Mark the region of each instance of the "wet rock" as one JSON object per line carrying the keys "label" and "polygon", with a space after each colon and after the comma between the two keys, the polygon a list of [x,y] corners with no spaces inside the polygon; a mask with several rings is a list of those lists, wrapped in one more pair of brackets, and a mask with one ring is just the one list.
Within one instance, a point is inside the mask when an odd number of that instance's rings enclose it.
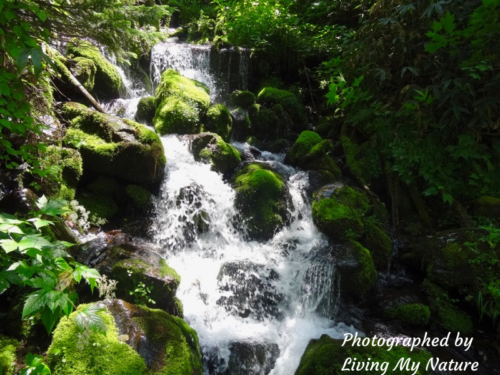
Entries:
{"label": "wet rock", "polygon": [[122,300],[117,299],[106,302],[106,306],[114,319],[120,335],[124,338],[126,343],[142,357],[148,369],[156,373],[169,373],[183,369],[182,374],[191,375],[202,374],[201,356],[196,333],[188,324],[181,319],[170,315],[162,311],[134,305]]}
{"label": "wet rock", "polygon": [[[174,315],[182,315],[182,308],[175,294],[180,282],[180,277],[166,262],[159,254],[161,250],[152,244],[131,242],[121,233],[111,235],[107,238],[98,238],[81,245],[76,250],[76,260],[88,266],[96,268],[99,272],[118,282],[116,296],[132,303],[137,302],[143,303],[148,306],[160,308]],[[145,297],[140,294],[129,293],[135,290],[140,283],[144,284],[144,289],[150,290]]]}
{"label": "wet rock", "polygon": [[19,188],[6,194],[0,202],[0,212],[4,212],[12,215],[17,213],[22,216],[28,215],[30,212],[38,209],[36,205],[38,197],[32,190],[24,188]]}
{"label": "wet rock", "polygon": [[264,375],[269,374],[274,367],[276,361],[279,356],[280,351],[278,345],[274,343],[258,343],[237,342],[230,344],[229,349],[231,353],[229,359],[227,370],[222,374],[227,375]]}
{"label": "wet rock", "polygon": [[219,135],[212,133],[202,133],[192,137],[191,145],[191,149],[196,161],[202,161],[211,164],[212,171],[213,170],[226,175],[234,171],[241,161],[240,153],[231,145],[225,142]]}
{"label": "wet rock", "polygon": [[195,240],[199,234],[207,232],[210,227],[210,217],[207,211],[202,208],[207,199],[209,199],[202,187],[196,184],[191,184],[180,189],[179,194],[176,200],[176,204],[177,208],[184,207],[183,211],[183,215],[178,218],[178,222],[184,235],[184,243],[178,245],[183,246]]}
{"label": "wet rock", "polygon": [[231,115],[233,119],[233,135],[236,140],[241,141],[245,139],[250,134],[251,130],[251,123],[248,111],[240,108],[236,108],[238,109],[231,111]]}
{"label": "wet rock", "polygon": [[284,296],[276,289],[276,282],[279,278],[279,274],[271,268],[266,266],[245,261],[224,263],[219,271],[218,280],[218,286],[220,291],[227,292],[232,292],[232,295],[221,297],[216,303],[223,306],[229,311],[244,318],[251,316],[256,319],[262,320],[271,317],[279,319],[283,319],[283,314],[279,307],[280,303],[284,301]]}

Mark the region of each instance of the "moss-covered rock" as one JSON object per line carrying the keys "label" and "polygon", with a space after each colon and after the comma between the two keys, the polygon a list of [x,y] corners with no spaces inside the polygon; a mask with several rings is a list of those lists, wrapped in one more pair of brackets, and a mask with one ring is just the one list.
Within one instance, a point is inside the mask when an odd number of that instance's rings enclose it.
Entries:
{"label": "moss-covered rock", "polygon": [[227,107],[222,104],[215,104],[208,109],[204,126],[204,130],[210,132],[215,133],[222,137],[223,140],[227,142],[229,140],[232,129],[233,120],[231,115]]}
{"label": "moss-covered rock", "polygon": [[[151,292],[147,296],[155,302],[147,301],[137,301],[145,304],[151,307],[159,307],[173,314],[180,314],[176,309],[175,294],[180,282],[180,276],[162,259],[157,260],[156,257],[135,256],[128,258],[116,261],[116,257],[112,262],[110,277],[118,281],[116,294],[118,297],[131,302],[136,302],[136,299],[143,297],[130,295],[130,291],[134,291],[139,283],[143,283]],[[113,252],[121,254],[126,254],[125,250],[120,248],[115,248]],[[99,267],[105,266],[102,263]]]}
{"label": "moss-covered rock", "polygon": [[142,356],[148,368],[148,375],[201,375],[202,371],[201,356],[196,332],[185,322],[180,318],[169,315],[163,311],[142,306],[135,306],[120,300],[114,300],[107,303],[108,308],[118,325],[120,334],[127,335],[127,344]]}
{"label": "moss-covered rock", "polygon": [[101,374],[120,375],[124,374],[141,375],[145,373],[146,369],[145,363],[138,353],[125,343],[120,341],[119,334],[112,315],[105,311],[99,313],[106,324],[106,334],[92,332],[88,338],[79,337],[80,330],[75,321],[76,315],[88,305],[80,305],[78,309],[68,317],[63,317],[54,331],[52,343],[47,353],[48,363],[54,375],[76,375],[85,374],[96,375]]}
{"label": "moss-covered rock", "polygon": [[459,332],[463,334],[471,334],[473,331],[473,322],[469,315],[465,312],[458,309],[451,300],[448,293],[443,289],[426,278],[423,284],[424,289],[427,294],[430,303],[431,315],[431,319],[446,331],[455,332]]}
{"label": "moss-covered rock", "polygon": [[236,90],[231,94],[230,98],[231,102],[234,106],[239,107],[243,109],[248,109],[253,105],[256,103],[256,98],[255,96],[252,92],[248,91]]}
{"label": "moss-covered rock", "polygon": [[137,111],[135,116],[135,120],[139,122],[144,123],[151,124],[155,115],[156,108],[155,101],[155,97],[151,96],[140,99],[137,107]]}
{"label": "moss-covered rock", "polygon": [[108,176],[100,176],[88,184],[87,185],[87,190],[96,195],[101,196],[114,197],[119,193],[120,187],[116,179]]}
{"label": "moss-covered rock", "polygon": [[340,285],[343,295],[352,299],[357,300],[363,299],[375,286],[377,279],[377,273],[369,251],[356,241],[350,241],[340,248],[337,254],[337,265],[340,275]]}
{"label": "moss-covered rock", "polygon": [[274,233],[284,225],[287,220],[286,187],[281,177],[276,173],[272,171],[264,164],[253,163],[248,165],[237,173],[233,180],[233,184],[236,190],[236,206],[246,220],[248,233],[252,239],[265,240],[271,238]]}
{"label": "moss-covered rock", "polygon": [[392,239],[376,220],[371,218],[364,220],[365,233],[360,241],[370,252],[376,267],[380,271],[386,271],[388,266],[390,257],[392,253],[393,245]]}
{"label": "moss-covered rock", "polygon": [[133,208],[144,212],[151,208],[152,202],[152,194],[147,190],[140,186],[136,185],[128,185],[125,189],[126,196],[128,197]]}
{"label": "moss-covered rock", "polygon": [[47,170],[50,169],[56,170],[57,180],[46,179],[41,185],[46,195],[52,198],[63,199],[70,201],[74,199],[75,195],[75,191],[83,171],[83,165],[82,158],[79,152],[74,149],[55,146],[56,145],[52,145],[47,148],[41,161],[42,168]]}
{"label": "moss-covered rock", "polygon": [[16,351],[20,345],[20,344],[17,340],[0,335],[0,373],[6,375],[12,375],[15,373]]}
{"label": "moss-covered rock", "polygon": [[311,131],[304,131],[299,136],[295,143],[287,153],[284,162],[307,170],[326,171],[334,176],[334,180],[328,182],[333,182],[341,177],[341,171],[329,154],[334,149],[330,140],[322,140],[320,136],[316,133]]}
{"label": "moss-covered rock", "polygon": [[[388,362],[388,368],[391,374],[406,375],[417,375],[430,374],[425,369],[427,363],[431,357],[430,353],[424,350],[417,350],[411,351],[407,348],[402,346],[394,346],[390,351],[388,347],[380,346],[352,346],[349,342],[342,346],[344,340],[336,340],[326,335],[322,335],[320,339],[315,340],[311,340],[302,357],[298,368],[294,375],[340,375],[345,373],[342,369],[347,359],[350,358],[357,364],[363,362],[371,364]],[[411,370],[393,370],[398,362],[402,358],[410,358],[412,363],[420,362],[418,373]],[[372,371],[363,371],[358,373],[382,373],[384,370],[374,370]],[[347,365],[346,368],[352,368]]]}
{"label": "moss-covered rock", "polygon": [[335,240],[340,241],[361,238],[364,233],[364,225],[362,221],[361,216],[356,210],[338,202],[336,198],[326,198],[324,199],[313,201],[312,210],[313,221],[320,231]]}
{"label": "moss-covered rock", "polygon": [[473,214],[476,216],[481,216],[496,219],[500,219],[500,199],[494,197],[488,196],[484,196],[479,198],[474,201],[472,206],[473,210]]}
{"label": "moss-covered rock", "polygon": [[114,99],[120,97],[120,91],[123,85],[121,77],[116,68],[108,61],[104,57],[96,46],[86,40],[72,39],[67,45],[67,52],[68,56],[79,57],[85,58],[91,60],[95,66],[96,70],[95,75],[95,82],[93,92],[98,98]]}
{"label": "moss-covered rock", "polygon": [[293,122],[294,129],[292,130],[299,131],[304,130],[308,124],[308,119],[304,108],[294,94],[288,91],[278,89],[271,87],[264,87],[259,93],[257,99],[258,103],[270,108],[277,104],[281,105],[294,121]]}
{"label": "moss-covered rock", "polygon": [[191,145],[191,149],[196,161],[203,161],[211,164],[214,171],[225,174],[234,171],[241,161],[240,153],[232,146],[224,141],[221,137],[216,134],[210,133],[201,133],[193,138]]}
{"label": "moss-covered rock", "polygon": [[252,130],[252,126],[249,114],[249,111],[245,110],[241,108],[237,108],[236,110],[231,111],[231,115],[233,119],[233,134],[235,139],[240,141],[245,139],[251,134]]}
{"label": "moss-covered rock", "polygon": [[112,220],[116,215],[118,211],[118,206],[113,198],[109,196],[105,195],[106,196],[85,192],[76,196],[77,201],[83,206],[84,206],[86,210],[90,212],[89,221],[91,224],[96,225],[100,223],[100,219],[104,219],[107,221]]}
{"label": "moss-covered rock", "polygon": [[387,312],[388,317],[398,320],[402,325],[419,326],[423,327],[428,325],[430,315],[430,310],[428,306],[418,303],[413,304],[405,304],[391,308]]}
{"label": "moss-covered rock", "polygon": [[82,155],[84,171],[113,176],[132,183],[151,185],[158,183],[162,180],[166,161],[162,144],[157,134],[145,126],[129,120],[123,120],[117,117],[103,114],[89,109],[82,105],[75,103],[66,103],[62,106],[61,117],[70,125],[64,138],[64,144],[78,149]]}
{"label": "moss-covered rock", "polygon": [[70,68],[70,70],[75,77],[84,87],[89,92],[93,90],[95,86],[95,79],[97,71],[97,68],[95,64],[91,59],[83,57],[77,57],[72,60],[74,63]]}
{"label": "moss-covered rock", "polygon": [[184,77],[178,72],[172,69],[168,69],[162,73],[160,84],[156,90],[156,112],[152,123],[159,134],[170,134],[174,133],[183,134],[193,134],[199,132],[201,128],[200,118],[206,113],[210,104],[210,98],[208,88],[201,83]]}

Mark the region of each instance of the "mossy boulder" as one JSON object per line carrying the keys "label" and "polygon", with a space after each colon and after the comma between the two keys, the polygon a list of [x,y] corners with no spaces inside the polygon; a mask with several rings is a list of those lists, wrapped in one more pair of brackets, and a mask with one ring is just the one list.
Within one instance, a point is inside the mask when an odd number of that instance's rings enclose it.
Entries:
{"label": "mossy boulder", "polygon": [[202,133],[193,137],[191,144],[191,149],[196,161],[203,161],[211,164],[214,171],[225,174],[229,173],[235,170],[241,161],[240,153],[232,146],[224,141],[219,135],[212,133]]}
{"label": "mossy boulder", "polygon": [[248,91],[239,90],[235,90],[230,96],[231,103],[235,106],[244,109],[248,109],[253,105],[256,103],[256,98],[255,96],[252,92]]}
{"label": "mossy boulder", "polygon": [[156,90],[156,111],[153,120],[153,124],[156,130],[161,134],[170,134],[174,133],[183,134],[193,134],[199,132],[201,128],[201,118],[204,116],[210,105],[209,89],[203,84],[194,80],[184,77],[178,72],[172,69],[168,69],[162,73],[160,83]]}
{"label": "mossy boulder", "polygon": [[475,216],[481,216],[494,219],[500,219],[500,199],[494,197],[488,196],[484,196],[475,200],[472,205],[472,211]]}
{"label": "mossy boulder", "polygon": [[135,120],[141,123],[151,124],[155,115],[156,108],[155,101],[155,97],[151,96],[140,99],[137,107],[137,111],[135,116]]}
{"label": "mossy boulder", "polygon": [[333,146],[330,140],[322,140],[320,136],[316,133],[311,131],[303,131],[299,136],[295,143],[287,153],[285,159],[285,163],[302,168],[306,170],[326,171],[334,177],[334,180],[328,182],[332,182],[341,178],[341,171],[329,154],[333,150]]}
{"label": "mossy boulder", "polygon": [[128,182],[149,185],[157,184],[163,179],[166,160],[164,155],[163,146],[157,134],[145,126],[129,120],[124,120],[117,117],[104,114],[91,110],[80,104],[74,103],[66,103],[62,106],[61,117],[68,123],[69,127],[63,140],[65,145],[74,147],[79,150],[83,160],[83,167],[85,171],[116,177]]}
{"label": "mossy boulder", "polygon": [[106,334],[92,332],[88,338],[79,337],[81,332],[75,321],[77,314],[87,307],[81,304],[78,309],[69,316],[61,319],[53,333],[53,340],[47,352],[47,361],[54,375],[76,375],[85,374],[96,375],[100,374],[119,375],[126,374],[141,375],[146,372],[146,364],[139,354],[124,342],[120,340],[119,333],[113,317],[109,312],[105,311],[99,313],[106,325]]}
{"label": "mossy boulder", "polygon": [[131,207],[134,209],[141,212],[145,212],[149,210],[152,206],[152,194],[147,190],[140,186],[136,185],[127,185],[125,189],[125,193],[130,202]]}
{"label": "mossy boulder", "polygon": [[[349,357],[356,363],[365,362],[381,364],[385,362],[389,363],[388,368],[391,374],[406,375],[417,375],[430,374],[425,369],[427,363],[431,357],[430,353],[424,350],[417,349],[412,351],[408,348],[401,346],[394,346],[390,351],[388,347],[367,345],[369,346],[352,346],[349,342],[342,346],[344,340],[337,340],[333,339],[327,335],[322,335],[319,339],[310,341],[302,357],[298,368],[294,375],[342,375],[346,373],[342,369],[344,364]],[[420,362],[418,373],[411,370],[393,370],[396,365],[401,358],[410,358],[413,363]]]}
{"label": "mossy boulder", "polygon": [[229,140],[232,130],[233,119],[227,107],[222,104],[215,104],[209,108],[206,115],[206,119],[203,127],[205,131],[215,133],[222,137],[223,140],[227,142]]}
{"label": "mossy boulder", "polygon": [[92,193],[99,196],[116,197],[120,190],[120,187],[118,182],[115,178],[107,176],[100,176],[91,182],[87,184],[86,189]]}
{"label": "mossy boulder", "polygon": [[293,120],[293,130],[298,132],[307,128],[308,122],[307,115],[304,108],[295,95],[288,91],[270,87],[264,87],[259,93],[257,97],[257,102],[271,109],[274,105],[279,104],[289,115]]}
{"label": "mossy boulder", "polygon": [[67,55],[69,56],[85,58],[92,61],[96,68],[95,77],[95,84],[92,92],[99,98],[112,99],[119,98],[121,89],[123,85],[121,77],[118,71],[101,53],[98,47],[89,42],[84,40],[74,39],[67,44]]}
{"label": "mossy boulder", "polygon": [[338,202],[336,198],[326,198],[324,199],[313,201],[312,210],[313,221],[319,230],[334,240],[341,241],[361,238],[364,233],[364,226],[361,215],[356,210]]}
{"label": "mossy boulder", "polygon": [[112,197],[105,195],[106,196],[91,193],[89,192],[82,192],[77,195],[76,199],[86,210],[90,212],[89,222],[94,225],[98,225],[102,224],[101,218],[107,222],[111,220],[115,217],[118,212],[118,205]]}
{"label": "mossy boulder", "polygon": [[121,335],[125,335],[127,344],[142,356],[148,369],[147,375],[199,375],[203,373],[199,346],[196,332],[183,320],[157,309],[152,309],[142,306],[136,306],[121,300],[107,301],[107,307],[114,317]]}
{"label": "mossy boulder", "polygon": [[0,336],[0,373],[6,375],[11,375],[15,374],[16,352],[20,345],[20,344],[17,340],[1,335]]}
{"label": "mossy boulder", "polygon": [[424,327],[428,325],[430,317],[430,310],[428,306],[418,303],[413,304],[404,304],[397,306],[388,309],[386,313],[389,318],[395,319],[403,325],[416,326]]}
{"label": "mossy boulder", "polygon": [[348,297],[356,301],[363,299],[375,286],[377,279],[377,272],[371,256],[369,250],[365,248],[359,243],[355,241],[350,241],[341,247],[336,255],[337,259],[337,265],[340,275],[340,286],[344,297]]}
{"label": "mossy boulder", "polygon": [[77,57],[72,60],[73,64],[69,67],[71,72],[75,77],[84,87],[89,92],[93,90],[95,86],[95,79],[97,71],[97,68],[95,64],[91,59],[84,57]]}
{"label": "mossy boulder", "polygon": [[249,114],[249,111],[245,110],[241,108],[238,108],[230,112],[233,119],[233,135],[236,140],[240,141],[245,139],[251,134],[252,130],[252,126]]}
{"label": "mossy boulder", "polygon": [[83,165],[82,158],[78,150],[52,145],[47,148],[41,161],[42,168],[46,170],[51,169],[56,171],[57,181],[46,178],[42,184],[42,188],[47,196],[52,198],[63,199],[70,201],[74,199],[75,195],[75,191],[83,172]]}
{"label": "mossy boulder", "polygon": [[271,238],[275,232],[284,226],[287,220],[287,193],[286,186],[281,176],[269,169],[266,164],[253,163],[248,165],[237,173],[233,179],[233,184],[236,190],[236,206],[246,221],[248,233],[252,239],[263,240],[267,240]]}
{"label": "mossy boulder", "polygon": [[369,218],[363,221],[365,230],[365,234],[359,241],[370,251],[377,270],[386,272],[393,249],[393,243],[391,238],[388,234],[382,227],[380,223],[373,218]]}

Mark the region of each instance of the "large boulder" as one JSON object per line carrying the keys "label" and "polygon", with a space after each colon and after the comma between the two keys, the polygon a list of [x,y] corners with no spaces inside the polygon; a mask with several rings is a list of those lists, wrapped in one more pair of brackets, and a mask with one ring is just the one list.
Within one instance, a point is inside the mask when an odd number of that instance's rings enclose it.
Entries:
{"label": "large boulder", "polygon": [[267,240],[271,238],[275,232],[284,226],[287,220],[287,191],[286,186],[281,176],[270,169],[266,164],[257,163],[253,163],[248,165],[237,173],[233,179],[233,184],[236,190],[236,206],[245,219],[249,236],[253,239],[262,240]]}
{"label": "large boulder", "polygon": [[369,251],[356,241],[351,241],[340,247],[336,254],[337,260],[337,266],[340,276],[340,285],[343,296],[356,301],[363,299],[375,286],[377,279],[377,272]]}
{"label": "large boulder", "polygon": [[[176,292],[180,282],[180,277],[175,270],[168,266],[167,262],[157,254],[161,250],[152,244],[142,243],[130,243],[124,235],[117,235],[109,239],[97,238],[79,246],[75,251],[77,261],[99,270],[99,272],[118,282],[116,292],[116,296],[132,303],[141,302],[148,306],[160,308],[174,315],[182,316],[182,306],[176,296]],[[143,284],[143,289],[146,295],[130,293],[136,289],[139,284]]]}
{"label": "large boulder", "polygon": [[80,104],[68,102],[62,106],[61,117],[68,123],[69,127],[63,140],[65,145],[73,147],[80,151],[83,161],[83,169],[86,171],[113,176],[128,182],[149,185],[155,185],[163,179],[166,160],[164,155],[163,146],[157,134],[145,126],[132,121],[100,113],[90,109]]}
{"label": "large boulder", "polygon": [[340,170],[334,161],[329,155],[333,148],[331,141],[327,140],[322,140],[318,134],[312,131],[303,131],[299,136],[295,143],[286,154],[285,163],[302,168],[302,169],[321,172],[327,176],[323,176],[324,180],[331,182],[338,180],[341,176],[341,172]]}
{"label": "large boulder", "polygon": [[[326,335],[322,335],[319,339],[315,339],[310,341],[302,357],[298,368],[294,375],[316,375],[320,374],[339,375],[346,373],[342,369],[347,359],[351,360],[346,367],[351,369],[351,366],[364,362],[369,362],[370,365],[378,362],[380,367],[384,362],[388,362],[388,369],[393,369],[401,358],[410,358],[412,363],[420,362],[418,374],[430,374],[425,369],[427,363],[431,357],[430,353],[424,350],[416,349],[412,351],[408,348],[401,346],[395,346],[389,350],[390,346],[353,346],[349,342],[343,345],[343,340],[336,340]],[[414,374],[414,370],[402,370],[397,372],[391,372],[389,373],[404,375],[410,375]],[[373,373],[383,372],[383,370],[375,370]],[[372,371],[366,371],[367,374]]]}
{"label": "large boulder", "polygon": [[75,320],[79,313],[85,310],[89,305],[80,305],[78,309],[69,316],[61,319],[54,331],[52,342],[47,352],[47,362],[54,375],[77,375],[84,374],[96,375],[101,374],[120,375],[124,374],[143,375],[147,369],[144,361],[139,354],[121,340],[113,317],[107,310],[99,313],[106,326],[106,335],[89,329],[89,336],[83,335]]}
{"label": "large boulder", "polygon": [[191,149],[196,161],[202,161],[211,164],[214,171],[225,174],[234,171],[241,161],[240,153],[232,146],[224,141],[219,135],[212,133],[201,133],[193,137],[191,143]]}
{"label": "large boulder", "polygon": [[270,87],[264,87],[259,93],[257,97],[257,102],[262,105],[268,108],[271,108],[276,105],[280,105],[288,114],[293,120],[293,130],[298,132],[307,128],[308,122],[306,111],[295,95],[288,91]]}
{"label": "large boulder", "polygon": [[152,123],[159,134],[194,134],[199,132],[201,128],[201,120],[210,106],[210,98],[208,88],[203,84],[194,80],[184,77],[178,72],[172,69],[168,69],[162,74],[160,83],[156,91],[156,112]]}
{"label": "large boulder", "polygon": [[153,96],[149,96],[140,99],[137,107],[137,111],[135,115],[135,120],[142,123],[151,124],[155,115],[156,108],[155,99]]}
{"label": "large boulder", "polygon": [[244,109],[249,109],[256,102],[256,98],[254,94],[253,93],[249,91],[239,90],[235,90],[230,96],[231,103],[235,106]]}
{"label": "large boulder", "polygon": [[115,299],[107,302],[107,308],[115,320],[119,333],[126,338],[126,343],[136,351],[144,360],[150,374],[202,375],[201,355],[196,332],[183,320],[159,310],[130,304],[122,300]]}
{"label": "large boulder", "polygon": [[[121,77],[116,67],[107,60],[101,53],[98,47],[89,42],[84,40],[74,39],[67,44],[67,55],[77,58],[84,58],[90,60],[96,68],[94,84],[92,92],[99,98],[112,99],[120,98],[120,91],[123,85]],[[85,77],[84,83],[91,80],[92,73],[91,68],[89,63],[81,59],[77,60],[78,69],[75,73],[79,74],[80,78]],[[82,71],[85,66],[85,72]]]}
{"label": "large boulder", "polygon": [[215,133],[222,137],[223,140],[227,142],[229,140],[232,130],[233,119],[227,107],[220,103],[212,106],[207,111],[205,123],[203,128],[206,131]]}
{"label": "large boulder", "polygon": [[163,311],[150,309],[146,307],[133,305],[121,300],[109,300],[101,306],[104,310],[98,313],[105,323],[106,334],[95,332],[90,329],[83,332],[76,321],[78,314],[84,313],[90,306],[81,304],[76,312],[62,319],[55,330],[52,343],[47,353],[48,363],[54,375],[63,374],[68,375],[85,373],[90,375],[107,374],[113,375],[130,374],[145,374],[158,375],[163,374],[202,375],[201,357],[196,332],[181,319],[170,315]]}

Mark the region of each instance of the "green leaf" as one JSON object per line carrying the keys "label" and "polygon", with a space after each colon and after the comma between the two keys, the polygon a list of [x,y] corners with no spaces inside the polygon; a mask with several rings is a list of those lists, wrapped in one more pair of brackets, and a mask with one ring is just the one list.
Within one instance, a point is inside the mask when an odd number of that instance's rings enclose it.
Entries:
{"label": "green leaf", "polygon": [[48,201],[46,197],[43,196],[38,200],[37,205],[42,213],[49,216],[55,216],[63,214],[67,212],[68,210],[66,207],[67,202],[63,200],[56,200],[58,199]]}
{"label": "green leaf", "polygon": [[44,11],[41,11],[37,12],[37,15],[42,22],[43,22],[47,19],[47,15]]}
{"label": "green leaf", "polygon": [[29,235],[24,237],[19,243],[19,249],[21,252],[28,249],[35,249],[40,250],[44,247],[51,247],[52,243],[46,239],[40,234],[36,234],[32,235]]}
{"label": "green leaf", "polygon": [[82,332],[87,329],[91,329],[92,331],[104,334],[106,333],[107,329],[106,323],[100,313],[106,311],[106,309],[98,304],[93,304],[87,306],[76,313],[75,322],[80,331]]}
{"label": "green leaf", "polygon": [[0,244],[6,253],[9,253],[18,249],[19,245],[16,241],[12,240],[8,240],[7,239],[3,240],[0,240]]}
{"label": "green leaf", "polygon": [[27,220],[30,222],[37,228],[35,229],[39,229],[46,226],[53,224],[53,222],[51,221],[38,218],[34,218]]}
{"label": "green leaf", "polygon": [[30,54],[30,49],[25,48],[21,50],[21,51],[17,57],[16,61],[16,65],[19,73],[24,69],[27,63],[28,58]]}

